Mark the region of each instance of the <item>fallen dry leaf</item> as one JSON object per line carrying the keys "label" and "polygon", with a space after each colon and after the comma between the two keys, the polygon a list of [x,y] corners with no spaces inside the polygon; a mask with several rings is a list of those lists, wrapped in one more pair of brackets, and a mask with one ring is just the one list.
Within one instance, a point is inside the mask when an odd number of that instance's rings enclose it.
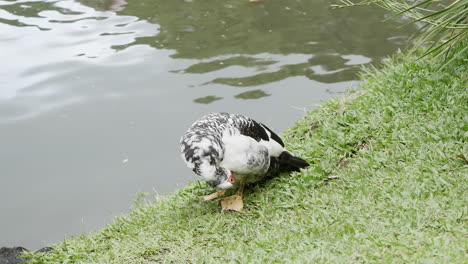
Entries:
{"label": "fallen dry leaf", "polygon": [[226,191],[227,190],[221,190],[219,191],[218,191],[214,193],[204,196],[203,195],[203,200],[206,201],[211,201],[223,195]]}
{"label": "fallen dry leaf", "polygon": [[232,195],[234,196],[227,197],[220,200],[221,202],[222,211],[226,211],[226,210],[239,212],[242,211],[243,207],[243,201],[241,196],[237,195]]}

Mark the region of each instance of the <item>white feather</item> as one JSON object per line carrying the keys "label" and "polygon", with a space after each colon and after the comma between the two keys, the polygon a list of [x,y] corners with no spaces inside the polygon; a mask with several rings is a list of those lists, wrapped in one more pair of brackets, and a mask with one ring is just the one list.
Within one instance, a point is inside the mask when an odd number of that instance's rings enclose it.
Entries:
{"label": "white feather", "polygon": [[200,170],[201,174],[205,180],[209,181],[210,180],[214,180],[215,178],[215,173],[216,167],[211,165],[210,165],[208,161],[203,161],[200,166]]}
{"label": "white feather", "polygon": [[260,141],[264,146],[268,148],[270,156],[275,157],[277,157],[285,150],[283,146],[273,139],[272,138],[271,133],[262,123],[261,127],[262,126],[264,130],[267,134],[269,138],[269,141],[260,140],[262,141]]}
{"label": "white feather", "polygon": [[195,165],[195,164],[189,161],[185,158],[185,154],[183,153],[182,152],[181,156],[183,160],[186,164],[188,168],[193,169],[194,169]]}
{"label": "white feather", "polygon": [[268,141],[261,140],[260,143],[261,144],[267,148],[271,157],[276,157],[280,156],[283,151],[285,150],[279,143],[274,140],[270,138],[270,140]]}
{"label": "white feather", "polygon": [[252,145],[255,140],[249,137],[241,135],[236,135],[234,136],[223,136],[223,142],[225,147],[224,158],[222,162],[221,160],[220,166],[236,172],[242,173],[245,171],[245,167],[248,161],[247,153],[252,151]]}
{"label": "white feather", "polygon": [[263,163],[259,163],[257,167],[253,167],[252,164],[249,164],[249,160],[254,156],[259,155],[264,155],[266,148],[262,143],[256,141],[252,138],[247,136],[241,135],[236,135],[232,136],[227,136],[223,137],[223,141],[225,148],[224,159],[221,161],[220,166],[226,168],[239,174],[250,174],[263,173],[268,169],[269,163],[269,159]]}

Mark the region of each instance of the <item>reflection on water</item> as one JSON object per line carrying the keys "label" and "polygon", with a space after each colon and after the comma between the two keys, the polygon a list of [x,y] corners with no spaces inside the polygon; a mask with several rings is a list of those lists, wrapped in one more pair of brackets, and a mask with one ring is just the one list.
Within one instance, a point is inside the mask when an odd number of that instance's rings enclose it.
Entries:
{"label": "reflection on water", "polygon": [[352,85],[360,66],[367,63],[379,64],[385,57],[408,44],[408,38],[416,28],[408,27],[396,29],[406,21],[381,22],[389,15],[376,7],[331,10],[329,1],[288,0],[254,3],[238,0],[203,0],[181,1],[145,0],[132,1],[114,0],[26,0],[0,1],[0,41],[1,45],[0,84],[0,208],[2,215],[0,246],[22,245],[31,248],[58,241],[67,235],[78,234],[101,227],[114,215],[128,209],[136,191],[169,192],[195,178],[180,160],[177,145],[180,136],[193,121],[207,112],[224,111],[246,114],[264,122],[277,131],[285,129],[307,109],[313,108],[320,101],[341,94]]}
{"label": "reflection on water", "polygon": [[[302,76],[323,82],[333,82],[354,80],[360,64],[372,62],[379,63],[382,58],[394,51],[397,46],[387,40],[388,32],[394,32],[398,22],[381,23],[385,15],[383,10],[371,8],[333,10],[329,6],[329,1],[267,1],[261,4],[251,4],[246,1],[212,1],[195,1],[189,4],[182,5],[176,1],[153,1],[143,5],[131,4],[122,13],[126,14],[135,13],[143,14],[144,18],[161,26],[160,34],[156,36],[138,38],[135,43],[143,43],[158,48],[171,48],[178,52],[171,57],[203,59],[185,69],[185,73],[207,73],[234,66],[251,69],[236,77],[219,76],[210,82],[234,86],[253,86],[265,84],[294,76]],[[407,39],[408,34],[400,30],[397,37]],[[114,47],[119,49],[127,47],[123,45]],[[359,56],[358,64],[353,56]],[[262,57],[254,56],[258,54],[266,54]]]}
{"label": "reflection on water", "polygon": [[[108,59],[116,52],[111,45],[132,43],[139,37],[157,34],[157,25],[150,24],[133,16],[117,16],[113,13],[96,11],[92,8],[80,5],[72,1],[44,2],[40,1],[32,2],[24,1],[1,3],[1,10],[2,23],[0,24],[3,60],[12,62],[7,68],[4,64],[0,72],[8,77],[8,83],[2,86],[0,90],[0,122],[20,120],[33,117],[42,113],[73,103],[78,103],[86,99],[89,90],[102,96],[108,93],[102,89],[96,89],[99,83],[95,76],[86,76],[80,72],[99,64],[106,64]],[[131,65],[141,62],[141,58],[130,58],[125,61],[113,62],[114,66],[123,65]]]}
{"label": "reflection on water", "polygon": [[258,89],[256,90],[255,90],[244,92],[234,96],[235,98],[242,99],[258,99],[258,98],[270,96],[270,94],[268,94],[262,90]]}
{"label": "reflection on water", "polygon": [[[9,83],[0,93],[0,99],[6,99],[0,107],[0,121],[12,121],[26,118],[83,100],[83,93],[76,93],[78,83],[81,91],[88,89],[97,90],[95,80],[84,80],[77,72],[88,64],[108,64],[107,57],[115,58],[117,52],[124,53],[135,47],[148,46],[156,49],[176,51],[169,57],[188,59],[177,69],[167,69],[175,73],[211,76],[202,83],[194,81],[190,86],[199,86],[213,84],[238,87],[251,87],[264,85],[297,76],[325,83],[332,83],[354,80],[360,65],[370,63],[378,63],[386,56],[405,44],[411,28],[396,32],[397,22],[381,23],[385,15],[384,10],[368,8],[331,10],[327,1],[270,1],[259,4],[252,4],[245,1],[195,1],[188,3],[177,1],[133,1],[129,3],[121,0],[82,1],[83,6],[73,1],[18,1],[1,3],[1,18],[2,42],[11,43],[5,47],[6,61],[14,60],[13,68],[8,67]],[[112,61],[114,67],[121,65],[134,65],[145,61],[140,57],[133,57],[126,60]],[[74,79],[73,85],[54,87],[67,74]],[[36,47],[54,49],[55,57],[39,51]],[[203,100],[204,104],[221,100],[221,92],[212,95],[217,100]],[[16,50],[17,42],[21,42],[22,51],[19,57]],[[119,15],[104,10],[120,11]],[[69,90],[74,94],[63,98]],[[112,91],[123,96],[122,91]],[[198,96],[192,100],[199,103]]]}
{"label": "reflection on water", "polygon": [[85,5],[93,7],[94,9],[103,11],[106,10],[118,12],[123,10],[128,3],[124,0],[79,0],[77,1]]}
{"label": "reflection on water", "polygon": [[276,63],[276,61],[270,60],[264,60],[263,58],[259,58],[242,56],[237,56],[224,59],[220,59],[212,60],[208,62],[200,62],[190,66],[183,71],[185,73],[196,73],[200,74],[218,70],[228,67],[237,65],[244,67],[256,67],[259,69],[265,69],[265,67],[261,68],[261,66],[265,66]]}
{"label": "reflection on water", "polygon": [[207,96],[199,98],[192,100],[196,103],[205,104],[213,103],[212,102],[223,99],[222,97],[210,96],[212,95],[208,96]]}

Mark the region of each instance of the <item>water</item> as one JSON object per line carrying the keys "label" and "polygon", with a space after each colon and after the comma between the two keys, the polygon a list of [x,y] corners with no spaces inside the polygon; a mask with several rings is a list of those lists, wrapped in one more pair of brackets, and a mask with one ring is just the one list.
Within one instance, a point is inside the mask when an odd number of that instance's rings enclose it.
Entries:
{"label": "water", "polygon": [[103,227],[115,216],[126,212],[138,192],[168,193],[196,178],[180,159],[178,152],[178,140],[190,124],[201,115],[216,111],[242,113],[262,121],[277,131],[282,131],[322,100],[340,95],[354,83],[360,65],[371,63],[377,65],[387,56],[408,45],[408,38],[415,31],[414,27],[396,28],[408,21],[381,22],[390,15],[377,8],[368,7],[331,10],[329,1],[271,0],[253,4],[245,0],[206,0],[180,1],[142,0],[126,3],[122,0],[92,1],[0,1],[0,246],[22,245],[33,250],[67,237]]}

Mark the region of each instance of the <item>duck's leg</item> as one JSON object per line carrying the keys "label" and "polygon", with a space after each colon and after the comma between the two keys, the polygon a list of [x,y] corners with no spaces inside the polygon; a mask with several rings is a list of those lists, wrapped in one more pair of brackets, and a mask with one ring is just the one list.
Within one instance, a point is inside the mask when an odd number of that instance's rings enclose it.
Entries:
{"label": "duck's leg", "polygon": [[227,190],[220,190],[216,192],[202,197],[204,201],[211,201],[223,195],[226,191]]}
{"label": "duck's leg", "polygon": [[240,186],[237,192],[237,196],[238,194],[241,198],[242,197],[245,186],[245,182],[240,182]]}
{"label": "duck's leg", "polygon": [[243,202],[242,197],[245,185],[245,182],[241,182],[238,184],[240,184],[239,188],[236,194],[225,198],[220,199],[221,203],[222,211],[229,210],[234,211],[238,211],[236,212],[242,211],[243,207]]}

